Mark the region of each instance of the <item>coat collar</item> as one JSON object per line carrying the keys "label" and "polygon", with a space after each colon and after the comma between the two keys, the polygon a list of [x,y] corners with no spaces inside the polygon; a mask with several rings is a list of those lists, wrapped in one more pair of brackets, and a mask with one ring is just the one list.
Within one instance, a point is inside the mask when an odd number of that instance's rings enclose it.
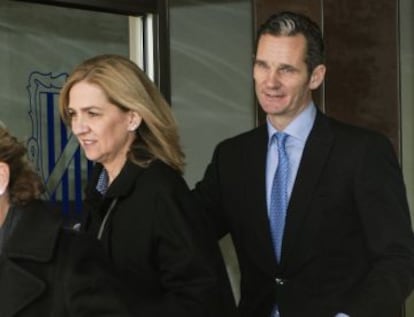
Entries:
{"label": "coat collar", "polygon": [[62,224],[62,217],[59,211],[50,210],[42,201],[35,201],[24,207],[21,217],[9,239],[4,247],[4,254],[11,259],[26,259],[41,262],[47,262],[52,257],[58,233]]}
{"label": "coat collar", "polygon": [[25,270],[17,264],[3,255],[0,255],[0,316],[5,317],[10,317],[14,316],[25,307],[41,295],[45,291],[46,287],[45,282],[41,280],[29,272]]}
{"label": "coat collar", "polygon": [[[119,174],[115,179],[108,189],[106,193],[105,198],[112,199],[118,197],[127,196],[129,192],[133,190],[136,179],[146,168],[141,167],[134,163],[129,160],[127,160],[124,165]],[[100,174],[103,168],[103,167],[100,163],[96,163],[94,169],[87,187],[87,195],[93,197],[97,196],[101,197],[95,188]],[[155,164],[160,163],[157,161],[155,161],[150,164]]]}
{"label": "coat collar", "polygon": [[273,276],[275,273],[275,265],[276,261],[273,249],[267,213],[265,175],[266,157],[268,142],[268,133],[266,125],[262,125],[248,134],[245,159],[244,166],[248,181],[244,182],[245,190],[245,197],[250,197],[246,200],[249,205],[247,209],[253,213],[246,215],[246,222],[249,223],[252,240],[256,241],[258,245],[263,246],[260,248],[251,248],[253,258],[261,259],[258,262],[264,272],[270,272]]}

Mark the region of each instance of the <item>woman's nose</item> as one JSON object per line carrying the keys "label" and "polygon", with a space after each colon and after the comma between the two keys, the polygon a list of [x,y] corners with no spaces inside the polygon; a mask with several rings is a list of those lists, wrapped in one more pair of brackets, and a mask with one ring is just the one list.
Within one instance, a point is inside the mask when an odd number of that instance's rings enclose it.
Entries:
{"label": "woman's nose", "polygon": [[77,116],[78,117],[73,117],[71,120],[71,128],[72,132],[76,135],[79,135],[88,131],[88,126],[86,122],[81,118]]}

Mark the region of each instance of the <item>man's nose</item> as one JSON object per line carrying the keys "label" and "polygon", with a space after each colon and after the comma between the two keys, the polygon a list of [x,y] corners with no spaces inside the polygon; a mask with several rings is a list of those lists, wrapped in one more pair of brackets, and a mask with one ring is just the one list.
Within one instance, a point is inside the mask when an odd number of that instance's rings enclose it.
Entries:
{"label": "man's nose", "polygon": [[270,70],[267,74],[265,80],[265,82],[266,86],[274,88],[276,88],[280,87],[281,83],[279,74],[278,74],[277,70]]}

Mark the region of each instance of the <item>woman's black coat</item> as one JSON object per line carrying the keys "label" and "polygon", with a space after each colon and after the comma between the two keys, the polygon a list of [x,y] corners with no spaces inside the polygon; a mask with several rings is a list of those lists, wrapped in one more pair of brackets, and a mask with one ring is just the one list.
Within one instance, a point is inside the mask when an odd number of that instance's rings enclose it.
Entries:
{"label": "woman's black coat", "polygon": [[222,260],[215,238],[209,233],[207,224],[195,207],[188,187],[180,174],[162,162],[156,161],[146,168],[142,168],[128,160],[117,178],[112,183],[103,198],[95,189],[98,178],[102,170],[102,166],[97,164],[90,180],[85,201],[86,211],[86,218],[83,224],[84,229],[96,236],[103,218],[113,202],[116,201],[103,231],[102,242],[109,256],[115,265],[123,285],[123,297],[127,299],[131,310],[138,316],[174,316],[187,317],[210,316],[219,317],[230,316],[235,307]]}

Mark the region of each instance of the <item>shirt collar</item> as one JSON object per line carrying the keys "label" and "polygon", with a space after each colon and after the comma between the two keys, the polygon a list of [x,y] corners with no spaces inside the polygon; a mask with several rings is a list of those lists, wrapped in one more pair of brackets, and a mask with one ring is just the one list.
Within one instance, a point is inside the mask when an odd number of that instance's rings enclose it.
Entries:
{"label": "shirt collar", "polygon": [[[316,116],[317,111],[315,106],[313,102],[310,102],[302,112],[295,118],[294,118],[284,130],[283,132],[287,133],[289,136],[299,140],[305,142],[313,126]],[[271,141],[271,137],[274,133],[279,132],[273,127],[268,117],[266,121],[267,122],[267,126],[269,138],[269,142]]]}

